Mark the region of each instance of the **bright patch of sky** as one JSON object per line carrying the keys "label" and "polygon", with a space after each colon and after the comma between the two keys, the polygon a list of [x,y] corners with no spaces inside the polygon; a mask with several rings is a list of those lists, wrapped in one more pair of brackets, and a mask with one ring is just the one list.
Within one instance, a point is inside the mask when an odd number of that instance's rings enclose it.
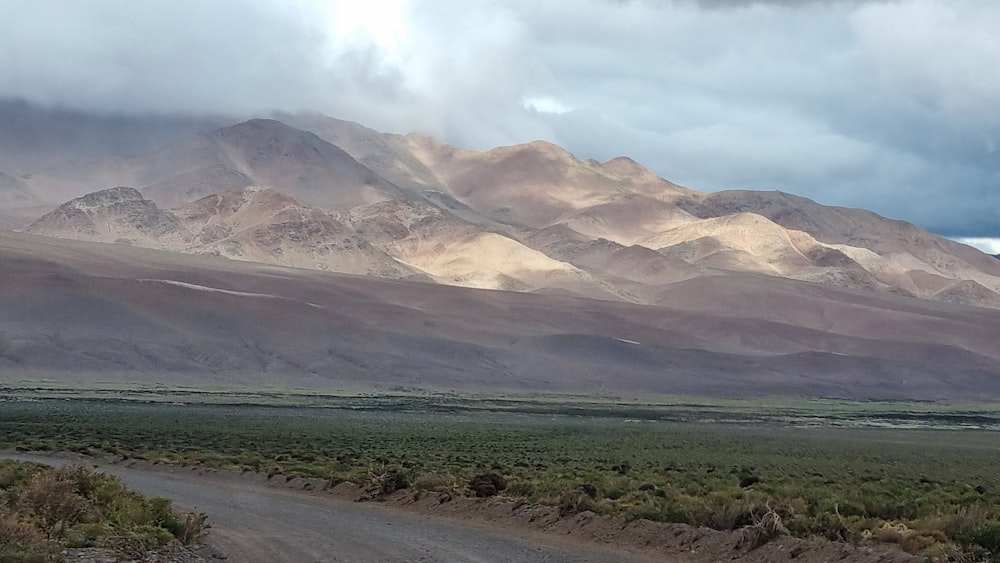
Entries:
{"label": "bright patch of sky", "polygon": [[530,96],[522,98],[521,102],[524,107],[542,113],[557,114],[563,114],[573,110],[573,108],[554,98],[543,96]]}
{"label": "bright patch of sky", "polygon": [[988,254],[996,255],[1000,254],[1000,238],[983,238],[971,237],[969,238],[955,238],[956,241],[972,246]]}
{"label": "bright patch of sky", "polygon": [[354,40],[359,43],[371,42],[389,58],[398,60],[401,55],[401,48],[408,36],[408,25],[406,19],[407,0],[366,0],[362,1],[327,1],[318,3],[320,8],[326,7],[329,29],[329,38],[335,42],[342,39]]}

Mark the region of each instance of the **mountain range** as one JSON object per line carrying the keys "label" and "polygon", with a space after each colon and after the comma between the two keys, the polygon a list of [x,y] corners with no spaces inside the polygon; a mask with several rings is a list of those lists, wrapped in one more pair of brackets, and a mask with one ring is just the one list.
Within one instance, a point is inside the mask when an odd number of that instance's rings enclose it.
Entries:
{"label": "mountain range", "polygon": [[[970,247],[865,210],[826,206],[788,193],[738,190],[704,193],[672,183],[625,156],[602,162],[580,158],[543,141],[483,151],[464,150],[421,134],[391,135],[317,114],[282,114],[230,124],[221,119],[99,118],[0,103],[0,220],[5,292],[0,294],[0,360],[19,373],[66,372],[87,349],[105,350],[87,360],[85,373],[169,373],[229,380],[239,372],[255,379],[270,373],[297,381],[375,382],[414,386],[518,388],[650,393],[794,393],[865,397],[1000,397],[1000,321],[1000,260]],[[72,293],[95,310],[107,306],[118,312],[111,332],[93,331],[82,312],[63,324],[57,311]],[[289,328],[294,315],[346,337],[324,345]],[[250,320],[260,312],[237,307],[252,301],[274,313],[263,326]],[[191,310],[149,310],[159,298],[186,302]],[[357,309],[349,313],[330,302],[349,293]],[[27,310],[14,293],[39,307]],[[233,326],[232,335],[207,325]],[[151,349],[157,330],[166,335]]]}

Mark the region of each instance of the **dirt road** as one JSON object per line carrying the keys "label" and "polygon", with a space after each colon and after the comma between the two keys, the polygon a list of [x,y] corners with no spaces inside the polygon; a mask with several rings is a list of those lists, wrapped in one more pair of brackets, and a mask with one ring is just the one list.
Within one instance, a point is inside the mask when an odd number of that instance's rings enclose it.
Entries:
{"label": "dirt road", "polygon": [[[177,506],[207,512],[211,526],[210,543],[229,556],[229,561],[254,563],[375,562],[585,562],[604,563],[665,561],[631,553],[612,550],[603,546],[565,539],[554,535],[444,518],[407,513],[374,503],[356,503],[330,497],[277,489],[220,477],[124,468],[111,465],[100,465],[100,470],[119,476],[130,486],[147,494],[171,497]],[[57,465],[68,462],[63,458],[2,454],[0,456]]]}

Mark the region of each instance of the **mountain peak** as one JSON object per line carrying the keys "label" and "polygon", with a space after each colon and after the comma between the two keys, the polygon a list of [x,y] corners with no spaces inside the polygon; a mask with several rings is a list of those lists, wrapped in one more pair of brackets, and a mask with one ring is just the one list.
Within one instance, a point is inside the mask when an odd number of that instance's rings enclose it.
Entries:
{"label": "mountain peak", "polygon": [[552,160],[571,159],[575,158],[571,153],[564,148],[544,140],[537,140],[526,143],[499,147],[492,149],[487,152],[490,158],[495,159],[504,159],[512,156],[535,155],[544,157]]}
{"label": "mountain peak", "polygon": [[284,145],[303,144],[312,147],[321,147],[321,152],[332,151],[338,153],[344,152],[339,147],[321,139],[312,132],[298,129],[278,120],[267,118],[256,118],[218,129],[212,134],[217,140],[242,146],[264,149]]}
{"label": "mountain peak", "polygon": [[296,129],[278,120],[269,118],[254,118],[249,120],[219,129],[218,132],[223,134],[246,130],[255,131],[276,130],[295,131]]}
{"label": "mountain peak", "polygon": [[103,242],[118,242],[154,248],[169,248],[175,241],[184,239],[186,234],[179,222],[173,215],[158,208],[154,202],[144,198],[136,188],[121,186],[87,194],[66,203],[42,217],[27,227],[26,232],[60,238],[81,238]]}
{"label": "mountain peak", "polygon": [[341,147],[321,138],[313,132],[301,130],[274,119],[253,119],[215,131],[211,136],[218,146],[219,159],[227,170],[238,171],[249,183],[272,186],[306,204],[327,208],[346,208],[401,195],[396,188],[370,169],[359,162]]}
{"label": "mountain peak", "polygon": [[623,178],[648,180],[651,179],[660,179],[657,175],[638,162],[631,158],[626,156],[618,156],[600,164],[602,171]]}
{"label": "mountain peak", "polygon": [[136,188],[124,186],[119,186],[90,193],[70,201],[63,205],[80,209],[100,207],[106,207],[111,205],[129,202],[136,202],[145,200],[142,195]]}

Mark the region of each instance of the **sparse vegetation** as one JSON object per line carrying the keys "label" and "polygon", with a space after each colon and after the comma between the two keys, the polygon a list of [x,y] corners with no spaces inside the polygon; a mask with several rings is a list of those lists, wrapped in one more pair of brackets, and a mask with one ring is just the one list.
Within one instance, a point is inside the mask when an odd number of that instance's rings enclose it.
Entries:
{"label": "sparse vegetation", "polygon": [[159,497],[149,498],[127,488],[117,478],[79,466],[70,466],[58,469],[38,464],[0,459],[0,562],[46,562],[59,560],[57,555],[61,547],[106,547],[130,556],[141,557],[148,551],[176,540],[186,544],[199,540],[205,530],[205,514],[178,513],[172,507],[169,499]]}
{"label": "sparse vegetation", "polygon": [[605,408],[596,416],[564,415],[549,409],[545,414],[435,411],[330,409],[243,406],[142,404],[99,401],[6,402],[0,426],[0,447],[28,450],[70,450],[92,455],[258,471],[371,485],[373,499],[406,488],[483,497],[496,494],[560,507],[565,514],[581,511],[742,531],[748,545],[755,546],[781,534],[854,542],[881,542],[926,555],[966,554],[982,558],[997,557],[1000,532],[1000,456],[996,431],[915,429],[792,427],[787,421],[744,423],[739,425],[637,420],[634,411]]}

